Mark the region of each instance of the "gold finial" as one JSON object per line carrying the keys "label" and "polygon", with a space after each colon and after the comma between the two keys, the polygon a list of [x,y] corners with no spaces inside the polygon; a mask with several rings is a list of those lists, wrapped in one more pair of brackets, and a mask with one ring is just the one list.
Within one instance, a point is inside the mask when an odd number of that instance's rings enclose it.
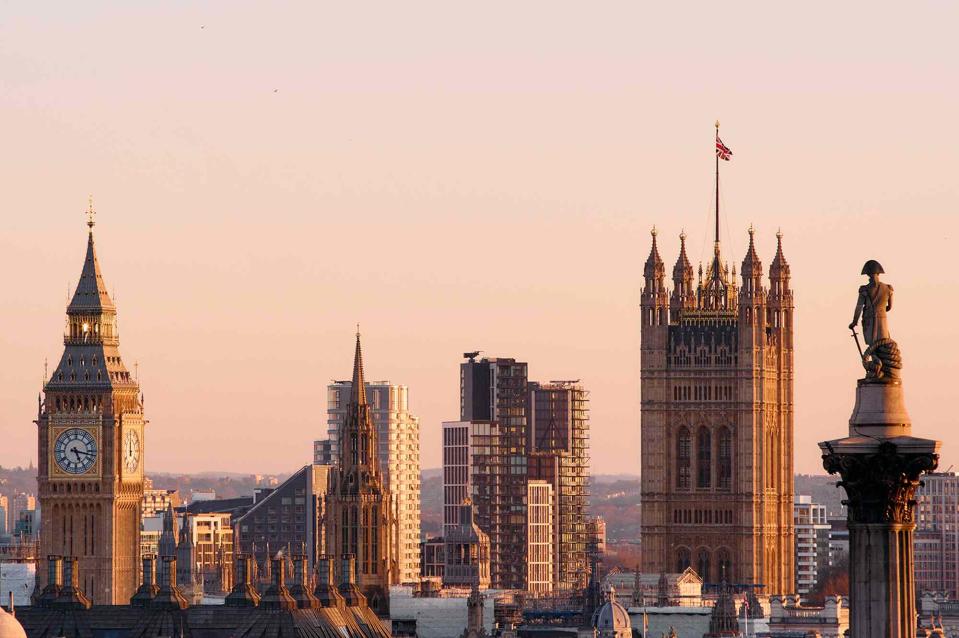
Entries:
{"label": "gold finial", "polygon": [[356,324],[356,336],[358,339],[361,335],[360,330],[360,325],[358,321]]}
{"label": "gold finial", "polygon": [[778,228],[776,234],[777,240],[781,240],[783,236],[783,234],[781,230],[781,228]]}
{"label": "gold finial", "polygon": [[751,238],[754,234],[755,230],[753,224],[751,223],[749,227],[748,232]]}
{"label": "gold finial", "polygon": [[658,232],[655,225],[654,224],[651,230],[651,236],[655,238],[657,236]]}
{"label": "gold finial", "polygon": [[685,232],[684,228],[682,228],[679,237],[681,240],[681,242],[685,242],[687,236]]}
{"label": "gold finial", "polygon": [[717,130],[717,132],[720,126],[720,123],[718,119],[715,122],[715,127]]}
{"label": "gold finial", "polygon": [[91,193],[88,199],[88,206],[87,215],[88,219],[87,224],[91,231],[95,223],[94,218],[96,213],[93,207],[93,198]]}

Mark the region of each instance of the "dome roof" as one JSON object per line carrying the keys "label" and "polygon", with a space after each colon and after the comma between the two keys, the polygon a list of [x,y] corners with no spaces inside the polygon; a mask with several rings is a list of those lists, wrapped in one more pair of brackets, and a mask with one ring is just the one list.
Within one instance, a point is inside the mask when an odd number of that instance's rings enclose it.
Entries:
{"label": "dome roof", "polygon": [[26,634],[21,624],[16,620],[15,616],[6,612],[0,606],[0,638],[26,638]]}
{"label": "dome roof", "polygon": [[608,600],[594,613],[593,620],[594,629],[612,631],[621,630],[631,630],[631,624],[629,615],[625,608],[616,601],[615,590],[611,584],[607,589],[607,594]]}

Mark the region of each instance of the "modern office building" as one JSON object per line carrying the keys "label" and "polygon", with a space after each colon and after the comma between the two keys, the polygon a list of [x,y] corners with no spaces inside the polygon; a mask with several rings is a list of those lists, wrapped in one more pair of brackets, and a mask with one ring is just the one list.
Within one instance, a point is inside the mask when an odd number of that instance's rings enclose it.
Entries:
{"label": "modern office building", "polygon": [[528,470],[529,480],[546,480],[552,487],[554,504],[553,517],[553,588],[559,590],[577,590],[585,588],[588,580],[586,508],[588,504],[589,459],[589,392],[577,381],[553,381],[549,383],[529,382],[529,449]]}
{"label": "modern office building", "polygon": [[[467,353],[468,361],[460,366],[460,421],[443,422],[443,520],[445,536],[458,527],[461,505],[472,503],[475,524],[489,536],[491,548],[491,579],[493,588],[544,591],[582,589],[588,580],[586,503],[588,494],[589,392],[576,381],[528,382],[527,364],[511,358],[477,358],[477,353]],[[547,494],[542,484],[549,485],[551,558],[547,561],[530,555],[531,546],[542,552],[545,542],[528,538],[531,529],[542,531],[541,523],[533,523],[528,512],[531,484],[537,485],[532,493],[539,498]],[[546,578],[541,571],[548,565],[551,574]]]}
{"label": "modern office building", "polygon": [[148,517],[164,513],[171,505],[175,508],[180,506],[180,499],[178,491],[174,489],[157,489],[153,487],[153,481],[149,478],[145,476],[144,483],[144,491],[141,508],[143,517]]}
{"label": "modern office building", "polygon": [[25,493],[17,493],[11,500],[11,522],[9,528],[12,530],[11,533],[15,533],[16,523],[20,518],[21,512],[37,510],[37,502],[34,495]]}
{"label": "modern office building", "polygon": [[527,569],[527,580],[526,589],[532,593],[541,594],[553,591],[554,575],[554,540],[556,525],[554,518],[555,507],[553,487],[550,482],[541,480],[528,480],[527,485],[527,529],[526,533],[527,543],[526,555]]}
{"label": "modern office building", "polygon": [[425,578],[432,578],[441,579],[444,577],[446,561],[445,556],[445,537],[429,537],[421,542],[421,576]]}
{"label": "modern office building", "polygon": [[[185,514],[181,520],[181,529],[184,537],[189,537],[189,541],[193,548],[193,562],[196,572],[202,580],[205,591],[229,592],[233,585],[234,543],[234,535],[230,512],[212,512],[199,514]],[[291,549],[301,550],[300,546]]]}
{"label": "modern office building", "polygon": [[[379,464],[383,474],[385,487],[391,492],[392,513],[396,521],[394,529],[393,550],[402,583],[412,583],[418,579],[420,571],[419,551],[421,516],[420,493],[420,451],[418,418],[410,412],[408,386],[387,381],[366,382],[366,394],[377,431]],[[332,382],[327,388],[327,411],[328,439],[314,441],[314,463],[335,465],[339,454],[339,433],[345,422],[352,389],[352,380]]]}
{"label": "modern office building", "polygon": [[709,583],[729,582],[760,585],[766,594],[793,594],[795,587],[793,508],[793,296],[780,233],[766,288],[752,228],[742,268],[741,288],[720,249],[717,207],[715,243],[708,267],[695,285],[693,269],[686,254],[685,234],[680,235],[679,256],[674,267],[671,292],[667,286],[654,228],[650,254],[645,264],[641,309],[642,572],[680,572],[691,566]]}
{"label": "modern office building", "polygon": [[[504,589],[525,589],[527,585],[527,514],[526,509],[527,487],[528,433],[527,410],[528,403],[527,364],[511,358],[484,358],[477,362],[474,356],[460,366],[460,422],[473,422],[484,440],[469,441],[476,444],[476,453],[471,455],[471,466],[477,469],[471,473],[472,502],[476,507],[477,523],[490,536],[491,552],[492,587]],[[445,501],[446,506],[461,504],[462,500],[453,502]]]}
{"label": "modern office building", "polygon": [[244,513],[232,518],[235,535],[234,539],[235,551],[251,556],[266,570],[266,562],[282,548],[285,552],[305,553],[309,569],[313,571],[318,557],[327,554],[326,535],[326,500],[330,470],[329,466],[311,464],[303,467],[277,488],[258,489],[255,493],[254,502]]}
{"label": "modern office building", "polygon": [[945,594],[954,599],[959,595],[959,476],[951,472],[925,474],[917,493],[915,577],[917,593],[929,591]]}
{"label": "modern office building", "polygon": [[38,488],[43,517],[40,542],[43,561],[37,572],[37,585],[41,591],[48,582],[47,555],[76,556],[81,587],[94,603],[104,605],[126,604],[138,586],[143,471],[145,420],[138,381],[124,366],[119,350],[117,312],[100,271],[93,238],[93,210],[90,206],[85,261],[73,296],[67,307],[63,354],[45,386],[36,421],[38,434]]}
{"label": "modern office building", "polygon": [[799,594],[806,594],[814,588],[821,574],[830,564],[830,538],[831,526],[827,520],[825,505],[814,503],[811,496],[803,495],[796,495],[794,509],[795,538],[796,590]]}

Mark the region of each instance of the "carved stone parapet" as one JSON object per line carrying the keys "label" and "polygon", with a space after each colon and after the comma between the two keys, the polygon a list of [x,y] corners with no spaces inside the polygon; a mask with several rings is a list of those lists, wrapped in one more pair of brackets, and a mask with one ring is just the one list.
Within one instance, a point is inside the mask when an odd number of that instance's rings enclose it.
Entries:
{"label": "carved stone parapet", "polygon": [[842,480],[837,484],[845,489],[848,498],[842,502],[848,507],[849,524],[890,523],[912,525],[915,521],[915,493],[920,484],[919,476],[923,473],[937,469],[939,456],[935,451],[903,451],[892,441],[881,441],[873,452],[846,451],[840,446],[824,445],[823,466],[831,474],[839,474]]}

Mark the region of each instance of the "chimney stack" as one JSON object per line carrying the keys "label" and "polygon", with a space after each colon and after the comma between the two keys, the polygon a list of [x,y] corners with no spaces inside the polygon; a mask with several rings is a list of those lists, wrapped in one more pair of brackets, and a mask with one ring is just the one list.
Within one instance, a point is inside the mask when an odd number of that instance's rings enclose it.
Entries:
{"label": "chimney stack", "polygon": [[78,558],[74,556],[65,556],[63,559],[63,583],[60,594],[55,603],[58,607],[64,607],[78,609],[89,609],[92,605],[91,601],[84,595],[79,586],[79,579]]}
{"label": "chimney stack", "polygon": [[304,609],[311,609],[319,607],[320,603],[313,594],[309,585],[306,556],[302,554],[293,555],[293,585],[290,589],[290,593],[296,602],[298,608]]}
{"label": "chimney stack", "polygon": [[48,561],[47,566],[48,570],[47,579],[47,583],[42,592],[38,600],[38,605],[42,607],[48,607],[55,602],[59,598],[63,584],[62,577],[62,558],[58,555],[48,555],[47,559]]}
{"label": "chimney stack", "polygon": [[345,609],[345,603],[335,584],[333,559],[325,555],[317,558],[317,583],[314,594],[322,607]]}
{"label": "chimney stack", "polygon": [[264,609],[274,609],[291,610],[296,608],[297,604],[291,595],[285,584],[285,573],[282,554],[278,554],[276,558],[266,560],[272,560],[271,568],[272,576],[272,582],[263,595],[260,602],[260,607]]}
{"label": "chimney stack", "polygon": [[259,603],[261,598],[253,584],[253,568],[255,559],[243,554],[239,554],[236,560],[236,574],[234,587],[230,594],[226,597],[225,605],[232,607],[256,607]]}
{"label": "chimney stack", "polygon": [[362,606],[366,606],[366,599],[355,582],[355,556],[352,554],[343,554],[341,561],[341,582],[339,588],[341,594],[347,606],[353,607]]}
{"label": "chimney stack", "polygon": [[177,560],[175,556],[161,556],[160,561],[160,584],[156,595],[150,602],[149,607],[153,609],[185,609],[189,606],[189,602],[177,586],[176,567]]}
{"label": "chimney stack", "polygon": [[130,606],[139,607],[146,607],[152,599],[156,597],[160,587],[156,583],[156,555],[149,555],[142,558],[142,583],[131,599]]}

